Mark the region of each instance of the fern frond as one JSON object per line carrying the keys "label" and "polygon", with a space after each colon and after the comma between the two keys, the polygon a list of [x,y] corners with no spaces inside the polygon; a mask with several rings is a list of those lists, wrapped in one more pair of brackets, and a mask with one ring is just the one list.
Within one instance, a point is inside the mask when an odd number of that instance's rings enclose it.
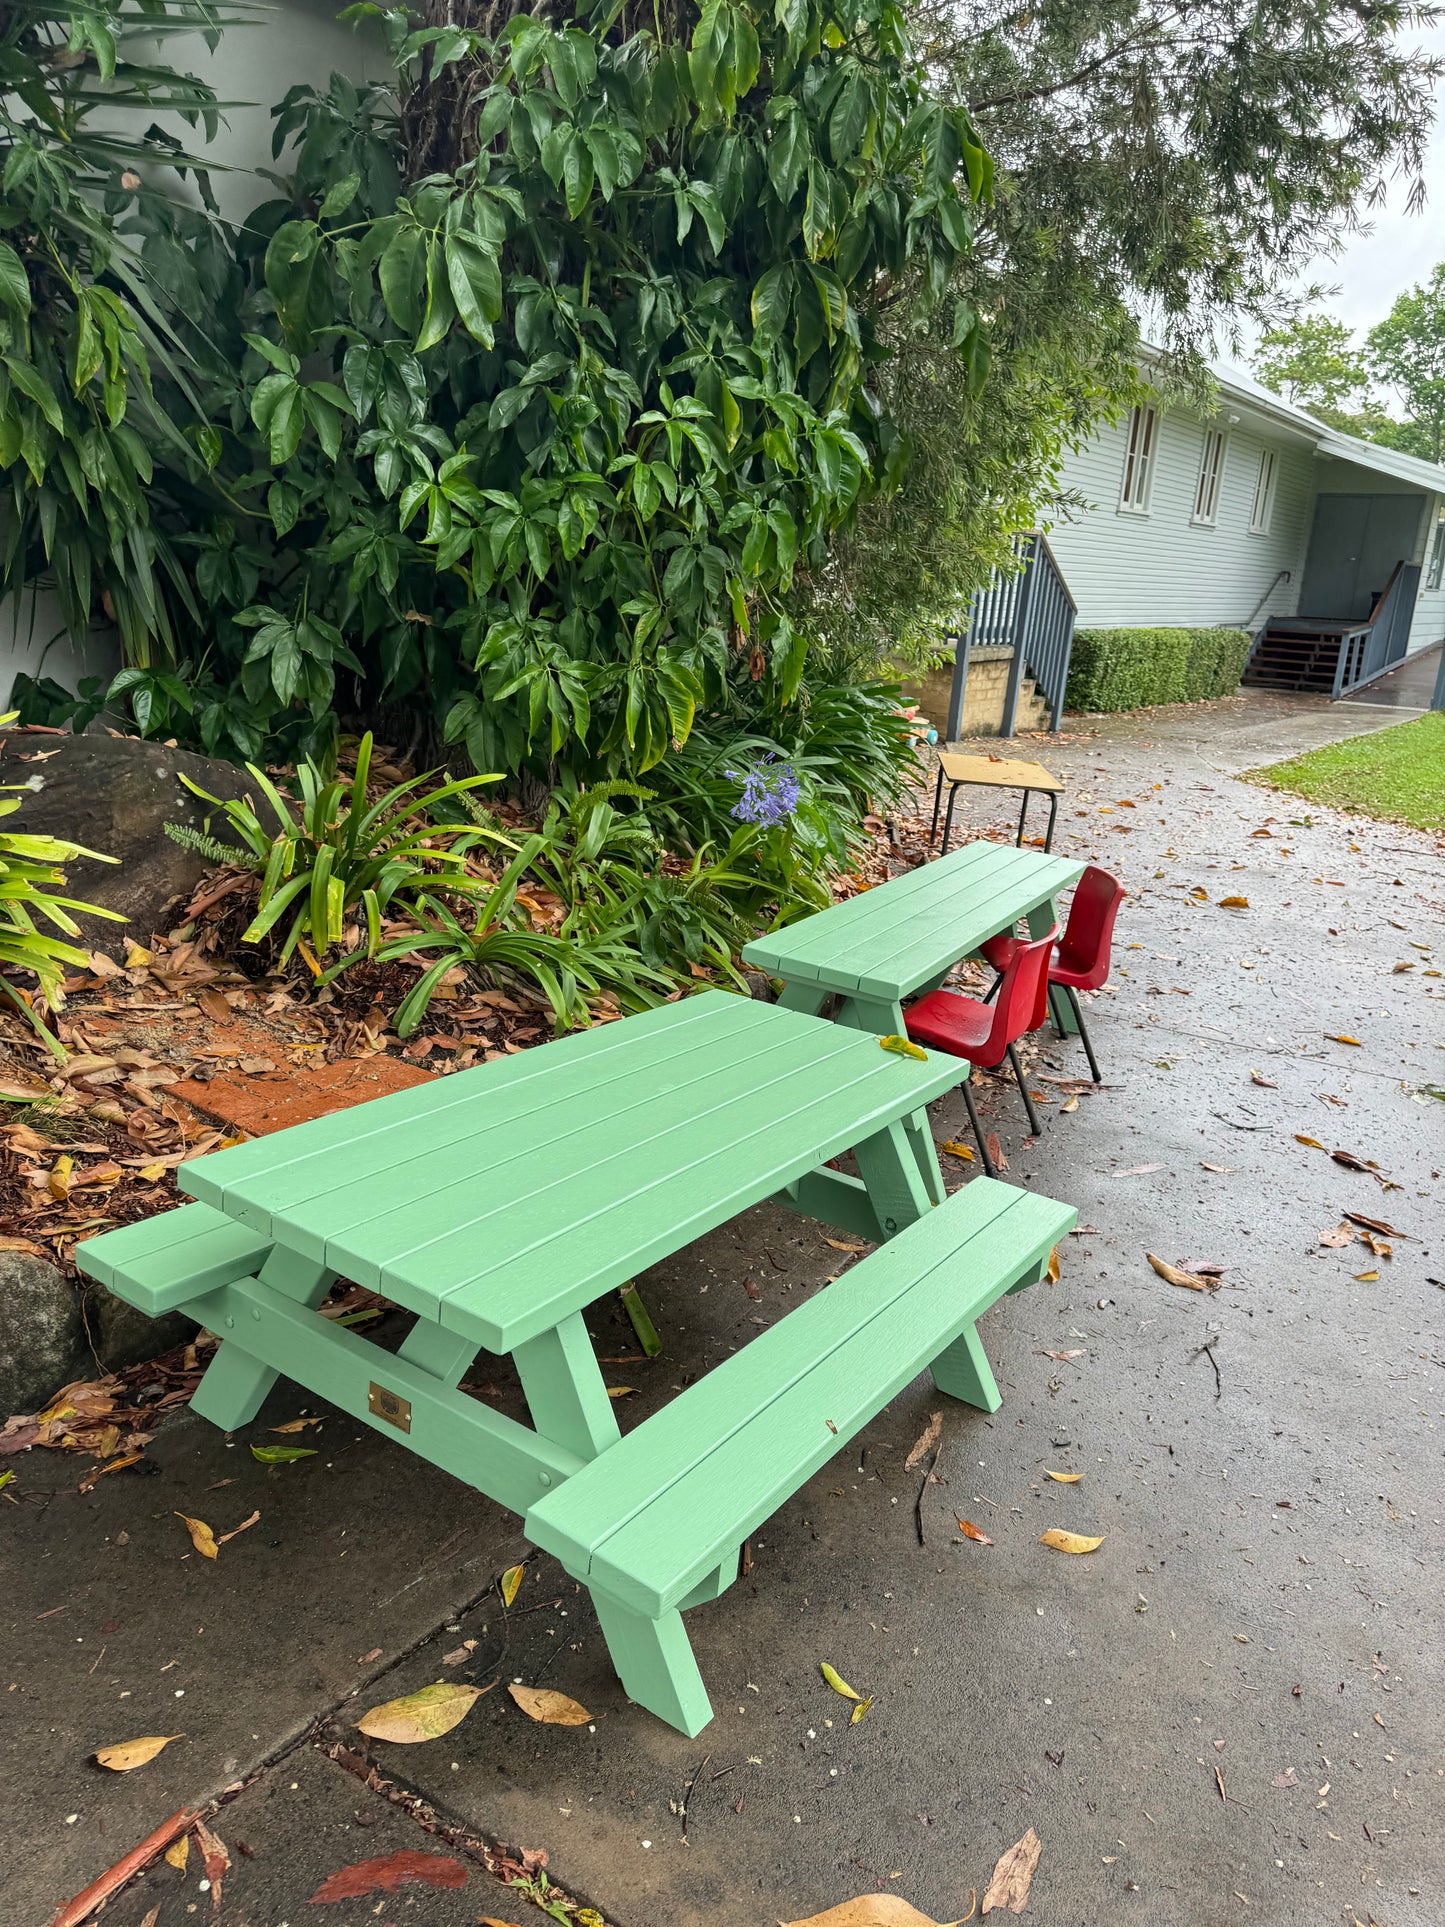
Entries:
{"label": "fern frond", "polygon": [[258,859],[250,852],[221,842],[217,839],[187,825],[168,822],[164,825],[165,833],[181,847],[191,851],[213,864],[227,865],[254,870],[260,867]]}

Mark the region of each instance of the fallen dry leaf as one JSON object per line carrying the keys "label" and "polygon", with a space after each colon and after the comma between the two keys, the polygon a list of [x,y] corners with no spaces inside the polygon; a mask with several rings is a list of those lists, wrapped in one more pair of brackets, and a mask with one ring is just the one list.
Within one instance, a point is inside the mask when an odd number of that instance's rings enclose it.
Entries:
{"label": "fallen dry leaf", "polygon": [[1296,1141],[1308,1147],[1327,1151],[1327,1146],[1317,1139],[1309,1135],[1294,1133]]}
{"label": "fallen dry leaf", "polygon": [[1038,1355],[1045,1356],[1057,1362],[1068,1362],[1085,1355],[1084,1349],[1079,1348],[1061,1351],[1042,1349]]}
{"label": "fallen dry leaf", "polygon": [[1060,1265],[1059,1248],[1056,1244],[1050,1251],[1046,1274],[1050,1282],[1058,1282],[1060,1278]]}
{"label": "fallen dry leaf", "polygon": [[194,1828],[197,1845],[201,1852],[206,1876],[210,1883],[213,1914],[219,1910],[223,1877],[231,1865],[230,1856],[223,1842],[202,1820],[198,1819]]}
{"label": "fallen dry leaf", "polygon": [[1356,1282],[1371,1282],[1378,1281],[1380,1274],[1378,1270],[1369,1270],[1353,1275]]}
{"label": "fallen dry leaf", "polygon": [[1164,1167],[1159,1163],[1155,1162],[1119,1169],[1114,1171],[1109,1175],[1114,1178],[1120,1178],[1155,1173]]}
{"label": "fallen dry leaf", "polygon": [[1064,1553],[1077,1554],[1091,1553],[1104,1543],[1104,1537],[1082,1535],[1055,1528],[1041,1535],[1039,1542]]}
{"label": "fallen dry leaf", "polygon": [[904,1470],[913,1470],[938,1444],[941,1436],[942,1422],[942,1414],[941,1410],[931,1414],[927,1425],[911,1449],[904,1463]]}
{"label": "fallen dry leaf", "polygon": [[167,1863],[184,1874],[188,1863],[190,1839],[189,1834],[183,1834],[166,1849],[164,1857]]}
{"label": "fallen dry leaf", "polygon": [[1003,1907],[1016,1915],[1022,1913],[1027,1903],[1030,1886],[1041,1855],[1041,1842],[1031,1827],[1021,1839],[998,1859],[980,1910],[983,1915],[998,1907]]}
{"label": "fallen dry leaf", "polygon": [[179,1734],[166,1736],[149,1736],[99,1749],[92,1755],[97,1764],[115,1772],[129,1772],[149,1762],[174,1740],[184,1736]]}
{"label": "fallen dry leaf", "polygon": [[951,1156],[966,1162],[971,1163],[976,1161],[975,1153],[971,1147],[956,1140],[945,1140],[940,1144],[939,1148]]}
{"label": "fallen dry leaf", "polygon": [[459,1889],[467,1883],[467,1871],[463,1864],[450,1856],[413,1850],[399,1850],[390,1854],[354,1863],[329,1875],[311,1897],[309,1904],[315,1905],[362,1897],[377,1892],[395,1892],[405,1885],[423,1885],[445,1889]]}
{"label": "fallen dry leaf", "polygon": [[1220,898],[1218,902],[1220,907],[1240,909],[1250,907],[1247,897],[1240,895],[1231,895]]}
{"label": "fallen dry leaf", "polygon": [[176,1512],[175,1516],[180,1517],[188,1531],[195,1549],[205,1557],[213,1560],[218,1557],[217,1543],[210,1526],[201,1520]]}
{"label": "fallen dry leaf", "polygon": [[502,1600],[505,1607],[511,1607],[521,1586],[524,1575],[524,1567],[519,1564],[507,1569],[502,1575],[498,1583]]}
{"label": "fallen dry leaf", "polygon": [[1265,1077],[1258,1070],[1251,1070],[1251,1083],[1260,1087],[1274,1089],[1278,1087],[1276,1082]]}
{"label": "fallen dry leaf", "polygon": [[235,1528],[219,1537],[216,1541],[217,1546],[224,1545],[241,1533],[249,1529],[259,1522],[261,1515],[258,1509],[254,1511]]}
{"label": "fallen dry leaf", "polygon": [[1060,1108],[1063,1113],[1071,1113],[1077,1111],[1079,1104],[1079,1096],[1076,1094],[1067,1099]]}
{"label": "fallen dry leaf", "polygon": [[530,1718],[538,1723],[567,1726],[583,1726],[589,1724],[592,1716],[577,1701],[556,1690],[513,1684],[507,1688],[515,1703]]}
{"label": "fallen dry leaf", "polygon": [[921,1913],[898,1894],[874,1893],[855,1898],[804,1920],[781,1923],[779,1927],[938,1927],[931,1917]]}
{"label": "fallen dry leaf", "polygon": [[1347,1211],[1342,1215],[1353,1224],[1386,1237],[1406,1237],[1410,1236],[1386,1221],[1373,1218],[1357,1212]]}
{"label": "fallen dry leaf", "polygon": [[1079,1482],[1082,1478],[1082,1473],[1076,1472],[1057,1472],[1045,1467],[1045,1476],[1051,1480],[1060,1483],[1070,1484]]}
{"label": "fallen dry leaf", "polygon": [[1360,1039],[1348,1034],[1335,1034],[1325,1033],[1327,1040],[1354,1047],[1363,1047]]}
{"label": "fallen dry leaf", "polygon": [[380,1704],[366,1712],[356,1723],[358,1730],[370,1737],[400,1744],[419,1744],[447,1734],[469,1713],[476,1701],[487,1690],[456,1683],[438,1682],[409,1695]]}
{"label": "fallen dry leaf", "polygon": [[1206,1278],[1193,1274],[1167,1262],[1150,1252],[1145,1252],[1146,1259],[1157,1274],[1171,1284],[1197,1291],[1204,1291],[1213,1288]]}
{"label": "fallen dry leaf", "polygon": [[965,1538],[979,1544],[992,1546],[994,1542],[987,1534],[970,1521],[956,1516],[958,1526]]}
{"label": "fallen dry leaf", "polygon": [[1229,1174],[1233,1167],[1225,1167],[1207,1161],[1201,1160],[1201,1168],[1219,1174]]}
{"label": "fallen dry leaf", "polygon": [[824,1237],[822,1242],[836,1250],[855,1253],[864,1251],[868,1248],[864,1243],[840,1241],[829,1237]]}
{"label": "fallen dry leaf", "polygon": [[1342,1222],[1335,1227],[1321,1234],[1319,1240],[1320,1246],[1328,1248],[1342,1248],[1353,1243],[1357,1235],[1355,1227],[1347,1222]]}
{"label": "fallen dry leaf", "polygon": [[318,1426],[322,1423],[321,1419],[314,1417],[301,1417],[270,1428],[272,1432],[279,1434],[295,1434],[303,1432],[308,1428]]}
{"label": "fallen dry leaf", "polygon": [[626,1386],[606,1387],[608,1397],[613,1400],[620,1399],[633,1394],[636,1388]]}

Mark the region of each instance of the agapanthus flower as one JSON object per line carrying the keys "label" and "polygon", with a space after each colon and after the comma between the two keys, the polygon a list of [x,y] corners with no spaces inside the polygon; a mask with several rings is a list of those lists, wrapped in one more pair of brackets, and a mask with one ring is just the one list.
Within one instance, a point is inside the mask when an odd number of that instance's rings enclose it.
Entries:
{"label": "agapanthus flower", "polygon": [[773,826],[795,813],[800,797],[800,783],[792,764],[778,761],[775,752],[769,752],[745,772],[725,770],[727,777],[743,785],[743,793],[730,813],[736,818],[757,825]]}

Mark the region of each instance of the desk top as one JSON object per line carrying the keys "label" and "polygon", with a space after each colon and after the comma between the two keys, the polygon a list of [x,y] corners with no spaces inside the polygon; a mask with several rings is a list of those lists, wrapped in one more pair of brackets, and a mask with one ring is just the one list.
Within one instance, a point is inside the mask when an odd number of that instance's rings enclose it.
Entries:
{"label": "desk top", "polygon": [[980,840],[751,943],[741,953],[746,963],[762,972],[836,991],[896,1001],[937,977],[984,942],[1078,881],[1087,865],[1080,861]]}
{"label": "desk top", "polygon": [[358,1106],[180,1166],[181,1188],[284,1245],[498,1353],[512,1350],[701,1235],[940,1095],[959,1080],[956,1060],[933,1052],[922,1060],[882,1050],[878,1037],[714,990]]}
{"label": "desk top", "polygon": [[966,754],[942,748],[938,753],[945,781],[952,783],[1029,789],[1044,792],[1063,792],[1066,786],[1062,780],[1054,776],[1038,763],[1021,760],[995,758],[985,755]]}

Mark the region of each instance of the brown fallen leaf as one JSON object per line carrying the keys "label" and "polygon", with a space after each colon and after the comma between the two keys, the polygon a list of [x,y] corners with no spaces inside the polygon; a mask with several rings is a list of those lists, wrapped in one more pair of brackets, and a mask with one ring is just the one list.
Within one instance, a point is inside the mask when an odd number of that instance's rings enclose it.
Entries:
{"label": "brown fallen leaf", "polygon": [[992,1546],[995,1542],[971,1521],[961,1518],[957,1518],[957,1524],[965,1538],[979,1544]]}
{"label": "brown fallen leaf", "polygon": [[861,1252],[867,1250],[867,1246],[863,1243],[842,1241],[829,1237],[824,1237],[822,1242],[836,1250],[846,1252]]}
{"label": "brown fallen leaf", "polygon": [[1104,1536],[1088,1536],[1053,1528],[1040,1535],[1040,1543],[1065,1553],[1076,1554],[1091,1553],[1104,1543]]}
{"label": "brown fallen leaf", "polygon": [[508,1690],[515,1703],[530,1718],[538,1723],[566,1726],[584,1726],[590,1723],[592,1715],[576,1701],[557,1690],[510,1684]]}
{"label": "brown fallen leaf", "polygon": [[1039,1354],[1058,1362],[1069,1362],[1087,1354],[1083,1348],[1074,1349],[1061,1351],[1043,1349]]}
{"label": "brown fallen leaf", "polygon": [[1258,1070],[1251,1070],[1251,1082],[1256,1086],[1273,1089],[1278,1088],[1277,1083],[1265,1077]]}
{"label": "brown fallen leaf", "polygon": [[1201,1160],[1201,1168],[1219,1174],[1229,1174],[1232,1168]]}
{"label": "brown fallen leaf", "polygon": [[218,1547],[225,1544],[258,1523],[261,1517],[259,1510],[254,1510],[240,1525],[228,1532],[219,1536],[216,1541]]}
{"label": "brown fallen leaf", "polygon": [[1079,1482],[1083,1476],[1080,1472],[1058,1472],[1051,1469],[1045,1468],[1045,1476],[1051,1480],[1059,1483],[1070,1484]]}
{"label": "brown fallen leaf", "polygon": [[1154,1173],[1164,1168],[1160,1163],[1154,1162],[1118,1169],[1109,1174],[1112,1178],[1120,1178]]}
{"label": "brown fallen leaf", "polygon": [[1009,1161],[1002,1149],[997,1132],[988,1132],[986,1139],[986,1147],[989,1160],[998,1171],[1007,1170]]}
{"label": "brown fallen leaf", "polygon": [[1327,1150],[1327,1146],[1318,1139],[1308,1135],[1295,1133],[1295,1141],[1305,1146],[1322,1150]]}
{"label": "brown fallen leaf", "polygon": [[1023,1837],[999,1858],[981,1904],[981,1913],[986,1914],[997,1907],[1005,1908],[1016,1915],[1021,1914],[1027,1903],[1030,1887],[1041,1853],[1041,1842],[1033,1829],[1029,1828]]}
{"label": "brown fallen leaf", "polygon": [[1221,1801],[1227,1803],[1227,1794],[1222,1769],[1216,1764],[1214,1771],[1217,1787]]}
{"label": "brown fallen leaf", "polygon": [[1357,1212],[1347,1211],[1342,1214],[1348,1221],[1362,1228],[1379,1234],[1384,1237],[1406,1237],[1410,1236],[1389,1223]]}
{"label": "brown fallen leaf", "polygon": [[931,1917],[921,1913],[898,1894],[874,1893],[857,1897],[816,1915],[789,1923],[780,1923],[780,1927],[938,1927]]}
{"label": "brown fallen leaf", "polygon": [[1146,1259],[1157,1274],[1173,1285],[1197,1291],[1205,1291],[1213,1288],[1208,1280],[1184,1270],[1163,1260],[1152,1253],[1145,1252]]}
{"label": "brown fallen leaf", "polygon": [[222,993],[214,989],[204,989],[197,994],[195,1000],[201,1009],[216,1022],[229,1023],[234,1019],[235,1014]]}
{"label": "brown fallen leaf", "polygon": [[275,1434],[294,1434],[301,1433],[311,1427],[319,1427],[323,1421],[319,1418],[315,1417],[301,1417],[270,1428]]}
{"label": "brown fallen leaf", "polygon": [[464,1641],[459,1646],[443,1655],[442,1662],[445,1666],[454,1666],[464,1663],[470,1658],[478,1642],[474,1639]]}
{"label": "brown fallen leaf", "polygon": [[904,1470],[912,1470],[937,1446],[941,1437],[942,1423],[942,1410],[932,1412],[924,1430],[915,1442],[904,1462]]}
{"label": "brown fallen leaf", "polygon": [[349,1865],[329,1875],[310,1898],[309,1905],[324,1904],[366,1896],[376,1892],[394,1892],[406,1885],[424,1885],[444,1889],[459,1889],[466,1885],[468,1876],[464,1864],[449,1856],[406,1849]]}
{"label": "brown fallen leaf", "polygon": [[220,1910],[222,1881],[231,1864],[230,1856],[223,1842],[202,1820],[197,1819],[194,1829],[197,1845],[201,1852],[206,1878],[210,1881],[212,1914]]}
{"label": "brown fallen leaf", "polygon": [[1299,1784],[1298,1777],[1294,1769],[1291,1767],[1272,1777],[1271,1786],[1278,1789],[1291,1788]]}
{"label": "brown fallen leaf", "polygon": [[218,1557],[218,1547],[211,1528],[205,1521],[176,1512],[175,1516],[179,1517],[189,1532],[194,1548],[206,1558],[214,1560]]}
{"label": "brown fallen leaf", "polygon": [[149,1762],[174,1740],[184,1736],[179,1734],[166,1736],[149,1736],[99,1749],[92,1756],[97,1764],[115,1772],[129,1772]]}
{"label": "brown fallen leaf", "polygon": [[1335,1227],[1321,1234],[1319,1238],[1320,1246],[1334,1249],[1346,1247],[1354,1242],[1357,1235],[1355,1227],[1347,1222],[1342,1222]]}
{"label": "brown fallen leaf", "polygon": [[469,1713],[475,1703],[489,1688],[480,1689],[459,1683],[438,1682],[409,1695],[382,1703],[366,1712],[356,1723],[358,1730],[370,1737],[400,1744],[419,1744],[447,1734]]}

